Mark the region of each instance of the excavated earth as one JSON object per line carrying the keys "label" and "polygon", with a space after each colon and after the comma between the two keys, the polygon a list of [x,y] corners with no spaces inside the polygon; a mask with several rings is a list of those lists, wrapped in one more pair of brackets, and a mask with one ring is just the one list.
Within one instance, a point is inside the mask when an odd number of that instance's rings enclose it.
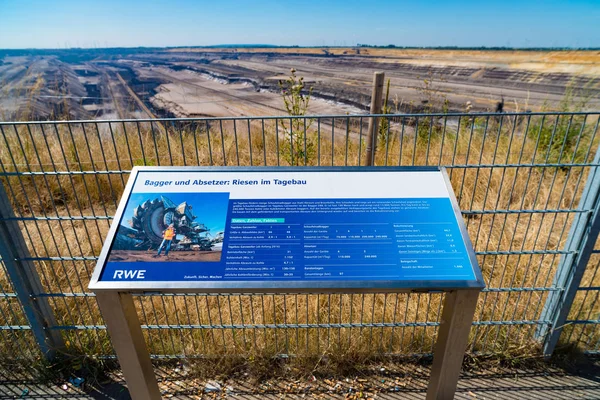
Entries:
{"label": "excavated earth", "polygon": [[468,106],[474,111],[493,111],[502,100],[506,111],[557,109],[566,92],[574,94],[573,102],[583,104],[583,109],[598,110],[600,102],[600,51],[553,52],[515,51],[480,51],[349,49],[190,49],[113,49],[38,51],[0,51],[0,120],[89,119],[223,116],[286,115],[280,94],[279,81],[287,78],[292,67],[313,90],[309,113],[339,115],[362,113],[368,110],[374,71],[383,71],[390,82],[389,103],[394,112],[420,112],[426,110],[441,110],[444,103],[449,111],[464,111]]}

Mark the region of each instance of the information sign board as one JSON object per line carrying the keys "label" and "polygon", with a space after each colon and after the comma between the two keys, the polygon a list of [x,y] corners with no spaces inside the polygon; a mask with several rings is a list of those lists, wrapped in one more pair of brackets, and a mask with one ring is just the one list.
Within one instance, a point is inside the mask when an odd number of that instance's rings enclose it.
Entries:
{"label": "information sign board", "polygon": [[447,175],[443,168],[432,167],[348,168],[267,168],[139,167],[132,172],[90,284],[91,290],[192,291],[198,292],[335,291],[379,291],[475,289],[485,286]]}

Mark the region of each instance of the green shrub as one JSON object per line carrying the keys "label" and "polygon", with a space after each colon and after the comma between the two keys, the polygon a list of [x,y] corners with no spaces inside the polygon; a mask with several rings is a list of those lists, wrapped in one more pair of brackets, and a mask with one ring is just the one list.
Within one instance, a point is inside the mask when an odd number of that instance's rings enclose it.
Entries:
{"label": "green shrub", "polygon": [[[530,124],[527,134],[537,145],[537,162],[557,163],[568,162],[582,162],[585,157],[585,152],[580,149],[587,149],[587,144],[590,139],[590,124],[583,125],[587,118],[583,115],[558,115],[551,120],[547,118],[541,118]],[[576,94],[572,83],[566,87],[565,93],[558,106],[558,112],[578,112],[584,110],[592,95],[587,85]],[[545,111],[550,111],[550,107],[546,104],[541,108]]]}
{"label": "green shrub", "polygon": [[279,81],[279,86],[282,91],[282,97],[287,114],[291,117],[288,121],[284,120],[280,120],[280,125],[283,130],[284,139],[280,141],[280,152],[281,156],[289,165],[294,166],[305,164],[312,164],[316,154],[316,145],[314,137],[308,133],[313,120],[311,119],[302,118],[307,112],[313,88],[309,88],[306,94],[305,89],[304,77],[296,77],[296,70],[292,67],[290,77],[284,81]]}
{"label": "green shrub", "polygon": [[583,125],[583,117],[566,115],[564,116],[557,116],[554,121],[538,122],[529,127],[528,134],[531,139],[536,141],[537,145],[537,154],[536,158],[541,162],[555,163],[568,162],[577,162],[582,161],[583,154],[577,149],[583,147],[577,143],[588,139],[588,134]]}

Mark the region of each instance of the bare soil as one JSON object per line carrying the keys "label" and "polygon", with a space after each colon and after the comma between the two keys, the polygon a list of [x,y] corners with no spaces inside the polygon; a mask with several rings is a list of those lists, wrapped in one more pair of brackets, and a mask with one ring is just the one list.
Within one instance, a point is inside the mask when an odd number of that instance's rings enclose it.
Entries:
{"label": "bare soil", "polygon": [[[374,71],[384,71],[391,84],[389,101],[394,112],[417,112],[440,108],[444,99],[450,111],[465,111],[468,102],[473,111],[493,111],[503,99],[505,111],[556,109],[568,88],[573,89],[577,104],[587,97],[586,109],[594,110],[600,106],[600,51],[473,51],[340,48],[251,48],[229,49],[179,48],[124,52],[116,57],[108,51],[98,51],[91,58],[71,57],[52,53],[21,55],[0,52],[0,120],[148,118],[161,117],[212,117],[285,115],[278,82],[288,76],[292,67],[313,90],[309,114],[334,115],[356,114],[368,111]],[[71,50],[68,55],[78,55],[78,50]]]}
{"label": "bare soil", "polygon": [[221,258],[221,251],[171,251],[168,256],[164,256],[164,252],[160,257],[156,257],[156,251],[114,250],[111,252],[110,261],[137,262],[159,262],[170,261],[193,262],[218,262]]}

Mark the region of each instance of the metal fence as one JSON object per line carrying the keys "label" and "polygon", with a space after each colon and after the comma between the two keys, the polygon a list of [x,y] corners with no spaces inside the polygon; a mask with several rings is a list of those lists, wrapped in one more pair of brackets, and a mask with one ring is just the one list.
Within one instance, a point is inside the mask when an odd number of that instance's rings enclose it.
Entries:
{"label": "metal fence", "polygon": [[[378,117],[374,165],[439,165],[447,167],[488,287],[481,294],[471,335],[471,352],[538,351],[532,344],[541,343],[549,355],[556,345],[575,345],[590,353],[600,352],[600,247],[595,247],[598,234],[599,184],[598,113],[451,114],[220,118],[94,121],[69,121],[0,123],[0,210],[0,253],[3,257],[0,275],[0,350],[3,358],[30,358],[56,350],[105,357],[114,355],[93,294],[87,291],[88,281],[131,168],[137,165],[280,165],[363,165],[366,161],[366,136],[369,119]],[[443,294],[400,294],[138,295],[135,299],[150,351],[155,358],[201,357],[218,355],[355,353],[430,354],[435,340]]]}

